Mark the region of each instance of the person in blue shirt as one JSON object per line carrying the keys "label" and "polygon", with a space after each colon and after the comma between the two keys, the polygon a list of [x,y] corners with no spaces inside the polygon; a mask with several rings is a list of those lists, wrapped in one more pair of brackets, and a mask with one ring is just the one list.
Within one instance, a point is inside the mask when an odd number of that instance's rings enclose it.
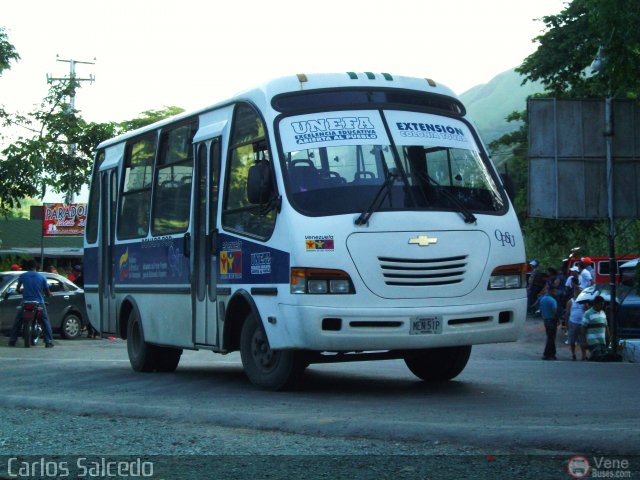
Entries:
{"label": "person in blue shirt", "polygon": [[[20,293],[22,288],[22,303],[29,302],[37,302],[42,308],[42,322],[44,326],[45,343],[47,348],[53,347],[52,329],[48,317],[44,296],[50,297],[51,295],[46,278],[41,274],[37,272],[38,263],[34,260],[29,260],[26,265],[27,271],[18,278],[16,293]],[[21,321],[22,313],[22,308],[19,308],[14,321],[10,336],[9,346],[15,346]]]}
{"label": "person in blue shirt", "polygon": [[539,305],[541,315],[543,319],[547,338],[542,360],[556,360],[556,337],[558,325],[558,305],[555,298],[556,290],[554,286],[547,286],[544,291],[544,295],[540,298]]}

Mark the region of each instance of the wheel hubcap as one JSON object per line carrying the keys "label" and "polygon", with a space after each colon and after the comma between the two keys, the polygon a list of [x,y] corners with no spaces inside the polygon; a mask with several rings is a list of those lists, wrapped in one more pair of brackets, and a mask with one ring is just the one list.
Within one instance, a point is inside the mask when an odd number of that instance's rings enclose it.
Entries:
{"label": "wheel hubcap", "polygon": [[263,332],[258,329],[255,333],[252,339],[252,354],[257,365],[259,365],[264,371],[272,368],[276,361],[276,357],[274,351],[270,349],[268,342]]}
{"label": "wheel hubcap", "polygon": [[66,332],[68,336],[74,337],[78,335],[80,330],[80,326],[78,321],[74,318],[69,318],[66,323],[66,325],[65,332]]}

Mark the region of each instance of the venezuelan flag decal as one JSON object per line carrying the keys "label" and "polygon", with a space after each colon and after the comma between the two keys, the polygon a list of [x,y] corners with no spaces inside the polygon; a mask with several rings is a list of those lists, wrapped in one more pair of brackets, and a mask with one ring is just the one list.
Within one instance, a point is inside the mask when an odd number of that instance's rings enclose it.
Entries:
{"label": "venezuelan flag decal", "polygon": [[120,256],[119,263],[119,275],[121,281],[129,277],[129,252],[127,247],[124,253]]}
{"label": "venezuelan flag decal", "polygon": [[323,236],[305,236],[305,241],[306,251],[334,251],[334,241],[333,236],[329,235]]}

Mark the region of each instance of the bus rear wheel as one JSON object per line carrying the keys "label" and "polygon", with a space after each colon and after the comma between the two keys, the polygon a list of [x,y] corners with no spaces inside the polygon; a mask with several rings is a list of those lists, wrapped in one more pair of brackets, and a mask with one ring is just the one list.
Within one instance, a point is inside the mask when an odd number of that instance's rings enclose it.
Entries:
{"label": "bus rear wheel", "polygon": [[159,372],[174,372],[178,366],[183,350],[181,349],[170,347],[165,347],[155,346],[155,352],[156,370]]}
{"label": "bus rear wheel", "polygon": [[156,348],[145,341],[144,334],[141,322],[134,309],[129,315],[127,330],[127,349],[130,362],[134,371],[145,372],[151,372],[155,370],[156,366],[157,353]]}
{"label": "bus rear wheel", "polygon": [[289,350],[272,350],[265,332],[260,322],[255,314],[250,314],[245,320],[242,328],[240,340],[240,352],[244,371],[251,382],[256,385],[269,390],[283,390],[294,386],[301,376],[307,364],[304,360],[301,352]]}
{"label": "bus rear wheel", "polygon": [[404,358],[405,363],[412,373],[423,380],[436,382],[441,381],[446,381],[454,378],[462,372],[466,365],[469,359],[471,351],[471,346],[465,346],[447,347],[418,350],[408,353]]}

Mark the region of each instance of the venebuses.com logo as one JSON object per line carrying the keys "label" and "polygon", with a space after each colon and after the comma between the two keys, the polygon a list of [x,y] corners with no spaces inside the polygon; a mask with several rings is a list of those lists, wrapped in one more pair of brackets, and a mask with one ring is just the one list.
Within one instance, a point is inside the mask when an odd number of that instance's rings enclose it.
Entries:
{"label": "venebuses.com logo", "polygon": [[590,459],[584,456],[575,456],[569,459],[567,466],[567,470],[570,476],[577,479],[590,478],[631,478],[630,463],[629,459],[614,459],[603,457],[594,457]]}

